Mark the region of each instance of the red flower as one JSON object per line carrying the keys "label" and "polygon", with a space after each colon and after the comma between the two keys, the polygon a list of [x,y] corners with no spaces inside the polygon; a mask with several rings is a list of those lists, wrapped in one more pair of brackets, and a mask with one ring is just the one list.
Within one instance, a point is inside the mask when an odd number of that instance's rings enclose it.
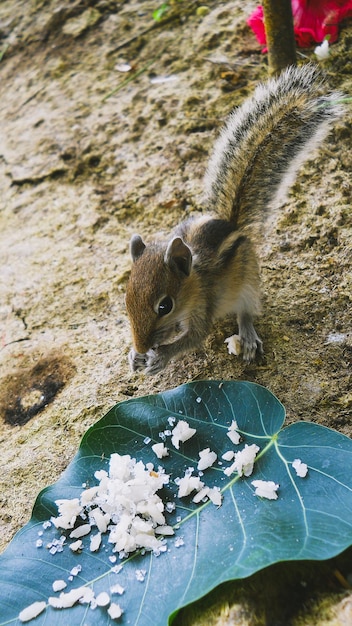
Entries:
{"label": "red flower", "polygon": [[[329,35],[329,43],[335,42],[338,37],[338,24],[344,19],[352,16],[352,0],[291,0],[294,23],[294,32],[297,45],[302,48],[311,46],[317,43],[321,43]],[[259,43],[266,44],[263,10],[262,6],[258,6],[248,19],[247,22],[255,34]]]}

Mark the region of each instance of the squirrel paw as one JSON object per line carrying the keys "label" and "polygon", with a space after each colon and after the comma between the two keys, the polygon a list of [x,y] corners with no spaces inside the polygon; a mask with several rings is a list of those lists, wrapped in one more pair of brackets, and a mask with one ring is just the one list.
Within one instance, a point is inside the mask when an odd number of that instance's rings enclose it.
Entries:
{"label": "squirrel paw", "polygon": [[147,357],[145,373],[149,375],[154,375],[164,369],[169,359],[166,356],[166,355],[159,350],[155,350],[151,349],[145,356]]}
{"label": "squirrel paw", "polygon": [[132,371],[136,371],[143,370],[146,368],[147,364],[147,355],[138,353],[132,348],[129,353],[128,358],[130,366]]}
{"label": "squirrel paw", "polygon": [[242,334],[240,337],[241,346],[243,354],[243,360],[248,363],[254,360],[257,352],[261,355],[263,354],[263,343],[257,334],[254,328],[253,328],[251,333],[246,334],[243,336]]}
{"label": "squirrel paw", "polygon": [[225,339],[229,353],[238,356],[242,353],[244,362],[250,362],[254,360],[257,352],[261,355],[263,354],[263,343],[255,331],[254,327],[247,329],[239,335],[233,335]]}

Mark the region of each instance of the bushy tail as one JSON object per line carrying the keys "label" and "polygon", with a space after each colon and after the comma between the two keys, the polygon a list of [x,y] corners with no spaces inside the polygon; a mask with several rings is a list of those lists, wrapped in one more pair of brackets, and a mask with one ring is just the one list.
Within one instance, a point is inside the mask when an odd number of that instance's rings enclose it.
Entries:
{"label": "bushy tail", "polygon": [[309,157],[314,149],[327,133],[330,123],[341,115],[343,110],[337,101],[341,98],[341,94],[337,92],[326,93],[319,69],[311,63],[299,68],[291,66],[278,77],[258,86],[253,95],[238,108],[232,111],[214,147],[205,179],[209,208],[216,211],[222,217],[231,221],[235,228],[241,228],[259,220],[264,220],[270,206],[292,183],[298,167]]}

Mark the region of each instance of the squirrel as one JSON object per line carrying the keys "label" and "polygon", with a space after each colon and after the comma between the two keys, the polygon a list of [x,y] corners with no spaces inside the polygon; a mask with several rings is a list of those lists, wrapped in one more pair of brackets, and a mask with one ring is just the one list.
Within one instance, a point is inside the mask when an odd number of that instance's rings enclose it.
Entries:
{"label": "squirrel", "polygon": [[252,361],[257,353],[263,353],[262,342],[253,326],[254,318],[261,313],[259,267],[254,247],[248,236],[247,229],[257,221],[264,221],[277,197],[292,184],[297,169],[309,156],[326,134],[332,121],[338,118],[342,111],[338,103],[341,93],[327,91],[319,70],[312,62],[301,67],[291,66],[277,76],[258,86],[251,97],[231,112],[215,144],[204,179],[209,214],[191,217],[177,226],[165,241],[156,241],[146,245],[139,234],[133,235],[130,242],[132,266],[126,292],[126,305],[133,337],[133,347],[128,355],[132,371],[141,370],[148,374],[155,374],[165,368],[170,359],[200,346],[211,330],[215,320],[236,313],[239,333],[225,340],[234,346],[232,352],[239,354],[238,345],[246,362]]}

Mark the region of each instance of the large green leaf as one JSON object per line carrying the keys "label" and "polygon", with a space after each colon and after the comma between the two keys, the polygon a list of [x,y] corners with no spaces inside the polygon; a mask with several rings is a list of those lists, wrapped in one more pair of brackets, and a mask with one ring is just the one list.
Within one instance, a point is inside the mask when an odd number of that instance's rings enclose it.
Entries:
{"label": "large green leaf", "polygon": [[[127,590],[118,600],[125,612],[120,623],[143,626],[161,626],[171,621],[179,608],[199,598],[224,581],[246,577],[271,564],[282,560],[327,559],[337,554],[352,544],[352,441],[339,433],[311,423],[295,423],[281,430],[285,415],[283,406],[269,391],[253,383],[204,381],[185,385],[161,394],[126,401],[117,405],[86,433],[75,458],[57,483],[40,492],[34,507],[32,519],[16,536],[0,559],[0,624],[19,624],[17,617],[20,610],[35,601],[42,601],[53,595],[52,582],[56,579],[67,579],[73,566],[80,564],[82,569],[70,586],[91,585],[96,594],[118,582]],[[228,478],[222,471],[226,463],[205,470],[203,481],[210,486],[220,486],[224,500],[220,509],[211,503],[195,505],[190,498],[177,501],[176,511],[168,516],[168,523],[175,525],[182,517],[174,537],[168,539],[168,551],[157,557],[152,553],[136,554],[126,560],[120,573],[113,573],[109,543],[96,554],[85,548],[81,554],[73,554],[68,548],[52,556],[45,547],[37,548],[36,543],[44,521],[57,513],[55,499],[79,497],[83,483],[95,484],[94,471],[107,467],[110,453],[129,454],[139,460],[159,464],[150,446],[160,440],[159,433],[170,427],[167,419],[171,416],[184,419],[197,430],[196,436],[182,444],[179,451],[174,450],[161,462],[172,480],[163,493],[166,499],[173,499],[178,487],[172,481],[190,466],[196,467],[199,451],[207,447],[215,451],[220,459],[223,453],[233,447],[227,435],[228,426],[235,418],[245,443],[260,446],[252,477],[245,478],[233,475]],[[47,609],[32,623],[58,626],[76,625],[98,626],[113,623],[103,608],[91,609],[83,604],[64,610]],[[273,501],[255,497],[252,483],[253,479],[272,480],[280,484],[278,500]],[[307,478],[298,478],[291,462],[297,458],[309,465]],[[44,543],[61,534],[51,528],[44,531]],[[136,569],[146,570],[144,583],[136,579]],[[177,542],[182,537],[184,544],[177,548]]]}

